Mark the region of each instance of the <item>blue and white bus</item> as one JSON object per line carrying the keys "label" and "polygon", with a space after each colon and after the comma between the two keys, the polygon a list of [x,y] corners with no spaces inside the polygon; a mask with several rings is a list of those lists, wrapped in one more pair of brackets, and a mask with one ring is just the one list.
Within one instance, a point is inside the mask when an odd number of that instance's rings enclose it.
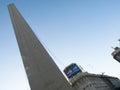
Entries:
{"label": "blue and white bus", "polygon": [[82,72],[82,69],[81,71],[77,64],[73,63],[71,64],[64,69],[64,72],[66,76],[70,79],[71,78],[75,75],[80,72]]}

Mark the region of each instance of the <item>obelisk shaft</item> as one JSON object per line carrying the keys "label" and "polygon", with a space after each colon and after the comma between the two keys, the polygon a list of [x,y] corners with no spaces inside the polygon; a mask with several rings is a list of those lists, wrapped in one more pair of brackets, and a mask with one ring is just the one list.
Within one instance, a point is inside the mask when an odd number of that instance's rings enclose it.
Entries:
{"label": "obelisk shaft", "polygon": [[8,7],[10,15],[14,29],[18,44],[21,54],[23,62],[28,79],[30,86],[31,90],[72,90],[72,89],[62,74],[57,66],[54,62],[50,55],[47,52],[36,36],[33,32],[29,25],[26,22],[17,9],[14,4],[9,4]]}

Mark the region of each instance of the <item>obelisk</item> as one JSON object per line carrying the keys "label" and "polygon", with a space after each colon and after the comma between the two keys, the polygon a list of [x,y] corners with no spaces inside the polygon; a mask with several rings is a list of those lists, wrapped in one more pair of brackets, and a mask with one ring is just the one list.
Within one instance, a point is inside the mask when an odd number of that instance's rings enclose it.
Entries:
{"label": "obelisk", "polygon": [[51,57],[45,49],[41,43],[38,39],[35,34],[25,20],[21,15],[17,9],[14,4],[9,4],[8,7],[10,15],[14,29],[14,30],[18,44],[19,48],[22,58],[25,69],[27,75],[31,90],[73,90],[66,80],[65,78],[55,63]]}

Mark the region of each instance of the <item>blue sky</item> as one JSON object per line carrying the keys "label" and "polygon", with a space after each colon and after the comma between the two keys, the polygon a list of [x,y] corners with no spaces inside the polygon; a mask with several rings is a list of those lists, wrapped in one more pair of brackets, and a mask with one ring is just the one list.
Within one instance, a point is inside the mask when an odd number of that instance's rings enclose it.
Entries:
{"label": "blue sky", "polygon": [[112,58],[111,54],[113,51],[112,47],[118,46],[117,41],[120,37],[120,0],[35,0],[8,0],[0,0],[0,27],[1,25],[0,34],[0,73],[1,71],[0,78],[0,90],[30,90],[26,75],[24,69],[22,61],[17,43],[9,15],[7,8],[7,4],[14,3],[33,30],[37,36],[41,41],[50,54],[54,59],[54,60],[61,70],[62,71],[64,67],[74,62],[83,67],[85,71],[93,73],[100,74],[103,72],[107,75],[118,77],[120,78],[120,71],[119,73],[120,64]]}

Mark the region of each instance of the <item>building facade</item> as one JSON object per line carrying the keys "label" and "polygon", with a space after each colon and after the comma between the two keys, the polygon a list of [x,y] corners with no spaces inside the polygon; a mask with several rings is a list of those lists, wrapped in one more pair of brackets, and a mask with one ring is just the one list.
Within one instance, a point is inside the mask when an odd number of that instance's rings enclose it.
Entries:
{"label": "building facade", "polygon": [[72,84],[73,82],[72,87],[75,88],[77,90],[119,90],[120,88],[120,80],[118,78],[106,76],[104,75],[99,75],[87,73],[80,73],[75,77],[73,77],[70,81]]}
{"label": "building facade", "polygon": [[93,74],[85,72],[82,72],[82,71],[77,65],[73,63],[74,64],[71,64],[64,69],[65,75],[67,76],[68,80],[68,81],[72,87],[76,90],[120,90],[120,80],[118,78],[114,77],[106,76],[108,75]]}

